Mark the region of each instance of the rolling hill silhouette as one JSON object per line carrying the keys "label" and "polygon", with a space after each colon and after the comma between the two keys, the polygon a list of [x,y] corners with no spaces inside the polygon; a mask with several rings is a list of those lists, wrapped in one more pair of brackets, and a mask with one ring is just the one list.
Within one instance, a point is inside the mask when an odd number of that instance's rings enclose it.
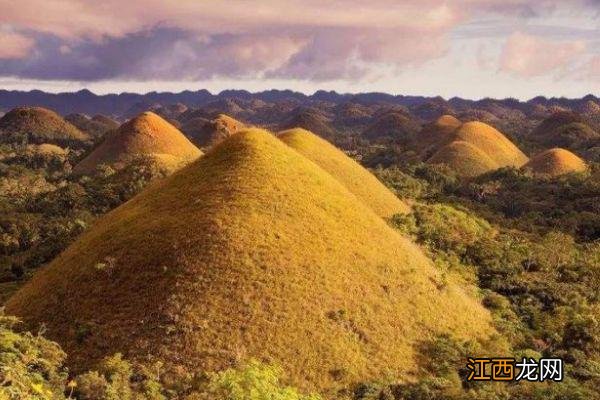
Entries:
{"label": "rolling hill silhouette", "polygon": [[89,174],[94,172],[99,165],[104,164],[110,165],[118,169],[123,167],[129,162],[140,157],[148,158],[166,169],[171,170],[190,162],[203,153],[187,139],[179,130],[157,115],[151,112],[144,112],[121,126],[120,128],[109,133],[101,144],[96,147],[92,152],[75,166],[74,173],[79,174]]}
{"label": "rolling hill silhouette", "polygon": [[380,216],[389,217],[397,213],[409,213],[409,207],[399,199],[366,169],[327,141],[308,131],[300,128],[280,132],[278,136],[285,143],[318,165],[335,178]]}
{"label": "rolling hill silhouette", "polygon": [[19,107],[10,111],[0,119],[0,131],[3,131],[0,140],[5,142],[20,141],[24,138],[27,142],[36,144],[47,143],[55,144],[61,146],[81,147],[86,141],[90,140],[90,136],[83,132],[54,112],[45,108],[37,107]]}
{"label": "rolling hill silhouette", "polygon": [[573,172],[582,172],[587,170],[587,165],[582,159],[573,153],[567,150],[559,148],[554,148],[545,151],[532,157],[528,163],[523,166],[523,169],[529,170],[535,174],[546,175],[554,177]]}
{"label": "rolling hill silhouette", "polygon": [[401,381],[416,371],[416,356],[423,357],[415,346],[441,333],[451,333],[461,339],[482,339],[493,333],[489,313],[455,283],[451,275],[446,281],[415,245],[394,230],[325,171],[269,133],[256,129],[241,132],[227,139],[202,158],[151,187],[103,217],[62,254],[39,272],[7,302],[7,312],[23,317],[30,326],[46,323],[48,337],[57,340],[70,355],[69,364],[76,370],[91,366],[103,356],[119,351],[132,360],[162,360],[167,371],[189,372],[214,371],[251,358],[277,363],[287,371],[290,382],[304,389],[325,391],[343,385],[389,376]]}

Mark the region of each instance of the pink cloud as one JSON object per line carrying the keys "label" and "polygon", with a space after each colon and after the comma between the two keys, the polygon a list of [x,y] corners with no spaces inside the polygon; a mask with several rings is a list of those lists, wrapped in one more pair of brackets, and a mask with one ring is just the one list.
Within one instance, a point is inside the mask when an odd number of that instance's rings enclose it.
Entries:
{"label": "pink cloud", "polygon": [[34,45],[34,40],[20,34],[11,32],[4,32],[0,30],[0,59],[20,59],[27,56]]}
{"label": "pink cloud", "polygon": [[503,48],[500,58],[500,69],[501,71],[524,77],[532,77],[544,75],[551,73],[564,71],[578,61],[578,57],[585,53],[586,47],[585,42],[577,40],[575,41],[562,41],[558,42],[547,40],[543,38],[526,34],[519,32],[515,32],[507,40]]}

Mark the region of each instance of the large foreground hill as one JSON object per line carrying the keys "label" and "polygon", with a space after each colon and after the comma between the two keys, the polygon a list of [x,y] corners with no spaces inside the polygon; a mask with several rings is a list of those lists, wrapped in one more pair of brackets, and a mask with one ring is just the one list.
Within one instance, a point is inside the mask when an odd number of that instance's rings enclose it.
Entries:
{"label": "large foreground hill", "polygon": [[137,361],[164,360],[167,369],[184,373],[216,370],[253,357],[281,365],[287,370],[291,382],[304,388],[324,390],[385,377],[406,381],[416,372],[420,343],[449,332],[461,339],[484,339],[493,333],[490,316],[477,301],[450,276],[443,277],[416,245],[396,232],[331,175],[269,133],[253,129],[233,135],[190,166],[161,181],[102,218],[48,266],[39,271],[6,305],[7,312],[23,317],[30,326],[46,325],[48,335],[65,347],[75,371],[92,366],[101,358],[117,351]]}

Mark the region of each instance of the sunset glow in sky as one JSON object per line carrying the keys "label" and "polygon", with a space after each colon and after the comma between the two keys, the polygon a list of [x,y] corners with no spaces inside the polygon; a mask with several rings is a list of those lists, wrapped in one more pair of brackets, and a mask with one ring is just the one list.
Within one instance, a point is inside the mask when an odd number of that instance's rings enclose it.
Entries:
{"label": "sunset glow in sky", "polygon": [[537,95],[579,97],[589,93],[600,95],[600,0],[431,0],[409,1],[373,0],[369,1],[345,0],[193,1],[139,0],[94,2],[79,0],[0,0],[0,89],[40,89],[48,91],[73,91],[86,87],[97,93],[132,91],[136,92],[161,91],[243,89],[255,91],[273,88],[298,90],[308,93],[321,89],[349,92],[385,91],[390,93],[470,97],[508,97],[529,98]]}

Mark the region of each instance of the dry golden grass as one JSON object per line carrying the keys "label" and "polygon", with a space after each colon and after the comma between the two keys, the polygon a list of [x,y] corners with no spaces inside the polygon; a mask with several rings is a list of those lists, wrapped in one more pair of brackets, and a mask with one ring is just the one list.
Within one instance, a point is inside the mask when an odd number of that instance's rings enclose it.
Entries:
{"label": "dry golden grass", "polygon": [[454,141],[438,150],[427,162],[431,164],[446,164],[461,177],[475,177],[482,174],[499,168],[498,164],[482,151],[471,144],[464,141]]}
{"label": "dry golden grass", "polygon": [[46,323],[48,336],[60,342],[70,356],[69,362],[76,370],[91,366],[101,357],[118,351],[135,360],[158,359],[164,361],[167,370],[177,366],[179,372],[219,370],[241,360],[253,358],[281,365],[288,373],[290,382],[304,389],[324,391],[358,381],[391,378],[408,381],[415,371],[416,343],[440,333],[452,333],[461,339],[482,339],[493,333],[488,312],[450,277],[445,280],[413,243],[401,236],[329,174],[267,132],[255,129],[234,135],[189,166],[150,186],[147,190],[106,215],[49,265],[41,270],[6,303],[7,312],[23,317],[30,325]]}
{"label": "dry golden grass", "polygon": [[57,155],[62,156],[67,154],[67,151],[63,148],[59,146],[52,144],[44,143],[39,145],[28,145],[27,148],[28,151],[35,154],[48,155]]}
{"label": "dry golden grass", "polygon": [[278,136],[282,141],[318,165],[344,185],[350,191],[382,217],[389,217],[398,213],[406,213],[410,211],[409,207],[399,199],[374,176],[370,172],[327,141],[308,131],[300,128],[280,132]]}
{"label": "dry golden grass", "polygon": [[431,164],[445,163],[455,170],[459,176],[472,177],[496,169],[509,166],[520,168],[528,161],[528,157],[500,132],[491,126],[479,121],[473,121],[462,124],[457,128],[452,128],[455,124],[450,124],[445,134],[438,134],[439,141],[431,145],[423,155],[427,157],[434,151],[433,155],[426,160]]}
{"label": "dry golden grass", "polygon": [[481,122],[474,121],[465,123],[455,131],[453,140],[461,140],[471,144],[486,154],[501,167],[512,166],[517,168],[522,166],[528,161],[528,157],[500,132],[491,126]]}
{"label": "dry golden grass", "polygon": [[62,145],[72,142],[83,142],[90,139],[88,135],[82,132],[72,124],[66,121],[59,115],[53,111],[39,107],[19,107],[10,111],[0,119],[0,129],[9,134],[25,134],[32,143],[50,143]]}
{"label": "dry golden grass", "polygon": [[81,174],[93,173],[99,164],[108,164],[118,169],[123,167],[133,160],[143,156],[149,156],[156,162],[164,161],[168,163],[163,166],[167,169],[171,170],[181,165],[191,162],[203,153],[193,144],[176,128],[159,116],[151,112],[144,112],[126,123],[116,130],[109,133],[101,144],[97,147],[85,158],[75,166],[74,173]]}
{"label": "dry golden grass", "polygon": [[583,172],[587,170],[586,162],[570,151],[560,148],[554,148],[540,153],[533,157],[531,159],[523,168],[536,174],[552,176],[558,176],[569,173],[578,172]]}

